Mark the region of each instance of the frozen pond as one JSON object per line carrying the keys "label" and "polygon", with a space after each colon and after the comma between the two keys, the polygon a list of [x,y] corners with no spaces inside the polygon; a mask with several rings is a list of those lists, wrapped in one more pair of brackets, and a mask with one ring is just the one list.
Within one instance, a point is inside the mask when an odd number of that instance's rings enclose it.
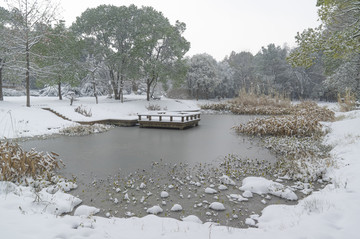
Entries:
{"label": "frozen pond", "polygon": [[161,160],[170,163],[188,163],[193,166],[196,163],[212,163],[217,160],[221,160],[225,156],[229,154],[237,154],[245,158],[274,161],[275,157],[268,152],[268,150],[259,147],[247,137],[243,137],[238,135],[231,129],[234,125],[248,121],[253,116],[217,115],[202,115],[199,126],[185,130],[176,130],[156,129],[133,127],[120,127],[112,129],[108,132],[94,135],[74,137],[63,136],[42,140],[32,140],[21,143],[26,150],[34,147],[39,151],[53,151],[59,154],[66,166],[64,173],[68,176],[73,174],[79,177],[79,174],[91,174],[101,178],[112,175],[120,170],[124,173],[131,173],[138,169],[147,169],[152,162]]}
{"label": "frozen pond", "polygon": [[[243,178],[249,176],[272,176],[271,172],[267,167],[276,160],[275,156],[257,144],[257,139],[237,135],[231,128],[237,124],[244,123],[254,117],[246,116],[224,115],[203,115],[198,127],[182,130],[151,129],[135,127],[126,128],[120,127],[101,134],[77,137],[60,136],[43,140],[32,140],[21,143],[25,149],[34,147],[39,151],[53,151],[59,154],[66,166],[61,172],[68,178],[74,176],[79,187],[70,193],[80,197],[85,205],[94,206],[101,209],[100,216],[110,215],[119,217],[132,216],[141,217],[147,215],[147,209],[155,205],[160,205],[165,211],[158,216],[169,216],[179,219],[188,215],[197,215],[203,222],[208,221],[218,222],[224,225],[243,227],[245,219],[255,212],[259,214],[265,205],[261,202],[265,199],[256,194],[251,200],[239,202],[230,198],[229,195],[238,195],[242,193],[238,188]],[[221,184],[218,178],[225,174],[232,175],[237,185],[229,185],[225,191],[218,189]],[[210,202],[222,202],[227,210],[219,212],[209,209]],[[290,203],[278,198],[269,198],[267,203]],[[182,212],[172,212],[171,207],[175,204],[180,204],[183,208]],[[206,194],[205,189],[210,187],[216,190],[215,194]],[[161,191],[167,191],[170,197],[164,198],[160,197]],[[235,159],[231,156],[225,157],[230,154],[238,155]],[[143,183],[147,187],[140,187]]]}

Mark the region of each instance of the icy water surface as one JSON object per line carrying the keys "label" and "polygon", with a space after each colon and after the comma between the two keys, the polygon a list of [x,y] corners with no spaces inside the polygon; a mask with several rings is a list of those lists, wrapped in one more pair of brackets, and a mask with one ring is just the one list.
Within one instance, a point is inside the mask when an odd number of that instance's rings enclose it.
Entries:
{"label": "icy water surface", "polygon": [[[94,206],[101,209],[100,215],[124,217],[129,216],[147,216],[147,209],[157,204],[164,210],[158,216],[170,216],[178,219],[190,215],[197,215],[203,222],[211,221],[230,226],[243,227],[246,218],[253,214],[258,214],[269,203],[291,203],[276,197],[255,195],[246,201],[238,201],[235,196],[243,194],[238,188],[241,184],[241,180],[247,176],[259,176],[272,177],[271,164],[277,159],[267,150],[257,145],[256,139],[240,136],[234,133],[231,128],[237,124],[245,122],[254,117],[227,115],[203,115],[198,127],[184,130],[149,129],[136,127],[126,128],[120,127],[101,134],[78,137],[67,137],[63,136],[42,140],[32,140],[22,143],[25,149],[34,147],[39,151],[53,151],[59,154],[66,166],[61,173],[68,178],[74,177],[79,187],[71,193],[81,198],[84,204]],[[219,190],[220,183],[219,178],[225,174],[232,175],[236,185],[227,185]],[[209,208],[211,202],[221,202],[227,210],[221,211],[216,211]],[[180,204],[184,210],[177,212],[171,211],[173,204]],[[205,188],[211,188],[215,190],[214,194],[205,193]],[[169,193],[168,197],[160,197],[163,191]],[[236,157],[225,157],[230,154],[239,155]]]}
{"label": "icy water surface", "polygon": [[131,173],[139,169],[149,169],[152,162],[162,160],[168,163],[187,163],[191,165],[198,163],[210,163],[221,160],[225,156],[229,154],[238,154],[245,158],[250,158],[262,160],[275,161],[275,157],[267,150],[257,146],[253,140],[246,137],[239,136],[231,129],[234,125],[245,122],[254,117],[246,116],[222,115],[203,115],[198,127],[191,128],[186,130],[176,130],[130,127],[118,127],[101,134],[75,137],[61,136],[44,140],[32,140],[21,143],[26,150],[34,147],[39,151],[53,151],[59,154],[66,166],[63,172],[68,176],[73,174],[79,177],[80,174],[96,176],[99,178],[103,178],[121,171],[123,173]]}

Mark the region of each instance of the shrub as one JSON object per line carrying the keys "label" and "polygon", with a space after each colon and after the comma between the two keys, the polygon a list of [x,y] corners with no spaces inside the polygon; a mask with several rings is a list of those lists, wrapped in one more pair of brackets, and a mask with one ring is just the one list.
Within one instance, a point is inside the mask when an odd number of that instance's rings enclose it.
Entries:
{"label": "shrub", "polygon": [[58,154],[53,152],[49,153],[38,152],[32,149],[28,152],[23,150],[18,144],[6,141],[0,141],[0,180],[16,182],[21,182],[29,177],[36,179],[43,178],[49,181],[53,175],[55,170],[59,168],[63,165],[62,161],[58,158]]}
{"label": "shrub", "polygon": [[91,117],[92,115],[91,109],[89,110],[88,110],[83,106],[82,105],[78,106],[76,109],[75,107],[75,112],[76,112],[86,117]]}
{"label": "shrub", "polygon": [[60,129],[60,134],[61,134],[69,136],[80,136],[92,134],[99,133],[107,131],[111,128],[111,126],[99,124],[95,124],[93,125],[77,125],[68,127],[61,130]]}
{"label": "shrub", "polygon": [[354,94],[348,89],[347,88],[344,95],[343,98],[339,92],[338,97],[338,104],[341,112],[346,112],[357,109],[356,108],[356,98]]}
{"label": "shrub", "polygon": [[283,108],[287,108],[291,106],[291,102],[289,98],[284,97],[279,94],[275,93],[270,95],[260,94],[258,94],[251,90],[249,91],[244,90],[246,89],[241,89],[238,97],[232,100],[230,100],[230,103],[240,106],[250,107],[269,106]]}
{"label": "shrub", "polygon": [[248,92],[244,90],[241,90],[238,97],[229,101],[224,103],[208,104],[202,105],[200,109],[209,110],[226,111],[230,111],[235,114],[260,115],[282,115],[291,113],[291,103],[289,99],[282,97],[277,94],[271,96],[262,94],[257,94],[252,91]]}
{"label": "shrub", "polygon": [[148,106],[146,106],[146,109],[149,111],[160,111],[161,109],[161,107],[159,105],[155,104],[150,104],[150,102]]}

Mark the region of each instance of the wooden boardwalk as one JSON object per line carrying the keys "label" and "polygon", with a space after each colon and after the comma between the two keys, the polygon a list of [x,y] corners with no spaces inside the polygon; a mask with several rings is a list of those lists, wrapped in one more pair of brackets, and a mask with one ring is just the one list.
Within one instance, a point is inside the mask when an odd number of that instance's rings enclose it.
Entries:
{"label": "wooden boardwalk", "polygon": [[167,112],[163,111],[155,112],[149,112],[138,114],[138,119],[106,119],[83,121],[73,121],[70,119],[50,108],[42,108],[45,110],[49,111],[62,118],[66,120],[78,123],[83,125],[102,124],[113,125],[127,127],[136,126],[137,124],[142,128],[159,128],[180,129],[182,130],[188,128],[198,126],[200,119],[200,112],[196,111],[176,112]]}
{"label": "wooden boardwalk", "polygon": [[138,122],[140,127],[149,128],[162,128],[181,129],[181,130],[192,127],[198,126],[200,119],[200,112],[170,112],[161,111],[157,112],[149,112],[138,114]]}

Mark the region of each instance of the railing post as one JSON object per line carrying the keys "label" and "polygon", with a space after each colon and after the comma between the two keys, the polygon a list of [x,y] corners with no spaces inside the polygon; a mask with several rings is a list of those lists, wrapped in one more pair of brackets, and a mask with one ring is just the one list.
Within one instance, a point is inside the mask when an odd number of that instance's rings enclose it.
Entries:
{"label": "railing post", "polygon": [[139,121],[141,120],[141,115],[138,115]]}

